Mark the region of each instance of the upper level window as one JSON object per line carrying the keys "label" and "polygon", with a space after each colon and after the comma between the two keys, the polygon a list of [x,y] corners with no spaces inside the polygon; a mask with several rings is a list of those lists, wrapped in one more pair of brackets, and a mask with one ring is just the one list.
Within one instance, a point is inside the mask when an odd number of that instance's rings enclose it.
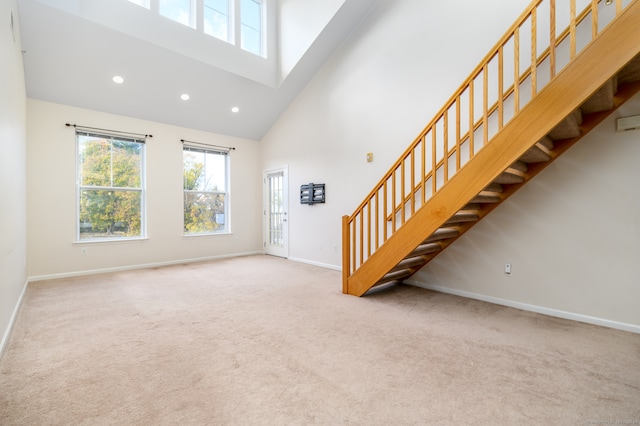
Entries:
{"label": "upper level window", "polygon": [[204,0],[204,33],[215,37],[224,41],[230,42],[232,40],[231,33],[229,0]]}
{"label": "upper level window", "polygon": [[241,0],[241,11],[240,15],[241,25],[241,47],[242,49],[257,55],[262,55],[263,13],[263,0]]}
{"label": "upper level window", "polygon": [[164,16],[187,26],[193,26],[192,24],[194,15],[192,12],[193,9],[192,0],[159,0],[159,13]]}
{"label": "upper level window", "polygon": [[266,23],[266,0],[127,0],[130,2],[144,7],[153,12],[190,27],[195,28],[200,32],[237,46],[243,50],[266,58]]}
{"label": "upper level window", "polygon": [[143,140],[126,137],[77,131],[77,197],[78,214],[77,240],[110,240],[128,238],[141,238],[145,236],[144,227],[144,175],[145,145]]}

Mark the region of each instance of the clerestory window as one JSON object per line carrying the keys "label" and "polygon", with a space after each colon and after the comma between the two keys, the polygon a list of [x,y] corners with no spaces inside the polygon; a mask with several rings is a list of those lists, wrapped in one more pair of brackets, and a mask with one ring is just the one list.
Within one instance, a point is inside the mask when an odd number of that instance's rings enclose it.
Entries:
{"label": "clerestory window", "polygon": [[127,0],[130,2],[144,7],[155,13],[190,27],[195,28],[203,33],[237,46],[243,50],[266,58],[266,36],[265,25],[266,19],[265,4],[266,0]]}

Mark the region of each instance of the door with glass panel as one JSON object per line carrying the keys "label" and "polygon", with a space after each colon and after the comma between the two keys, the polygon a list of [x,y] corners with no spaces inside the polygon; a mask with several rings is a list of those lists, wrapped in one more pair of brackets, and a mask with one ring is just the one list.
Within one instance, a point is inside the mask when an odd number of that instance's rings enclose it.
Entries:
{"label": "door with glass panel", "polygon": [[288,219],[287,215],[288,203],[287,168],[264,172],[264,209],[263,213],[264,219],[264,250],[266,254],[282,257],[288,257]]}

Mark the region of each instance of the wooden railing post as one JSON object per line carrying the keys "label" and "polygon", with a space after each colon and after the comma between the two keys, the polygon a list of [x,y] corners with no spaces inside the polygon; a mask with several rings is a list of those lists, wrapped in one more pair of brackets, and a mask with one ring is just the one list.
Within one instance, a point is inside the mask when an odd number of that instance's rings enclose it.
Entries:
{"label": "wooden railing post", "polygon": [[350,246],[349,223],[349,216],[346,215],[342,217],[342,275],[343,281],[342,290],[344,294],[348,294],[348,278],[350,274]]}

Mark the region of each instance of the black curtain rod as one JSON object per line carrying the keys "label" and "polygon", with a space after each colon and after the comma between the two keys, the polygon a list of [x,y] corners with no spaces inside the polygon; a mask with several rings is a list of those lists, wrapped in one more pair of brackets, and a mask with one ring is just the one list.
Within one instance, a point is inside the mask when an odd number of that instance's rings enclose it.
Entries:
{"label": "black curtain rod", "polygon": [[184,140],[186,139],[182,139],[180,140],[183,144],[185,143],[190,144],[201,145],[199,146],[210,147],[219,148],[229,150],[233,150],[237,149],[235,147],[231,147],[221,146],[210,144],[194,141]]}
{"label": "black curtain rod", "polygon": [[120,134],[120,135],[141,136],[147,138],[151,138],[154,136],[150,134],[144,134],[128,132],[121,131],[115,130],[105,129],[78,125],[74,124],[66,123],[65,125],[68,127],[74,127],[75,129],[86,130],[101,131]]}

